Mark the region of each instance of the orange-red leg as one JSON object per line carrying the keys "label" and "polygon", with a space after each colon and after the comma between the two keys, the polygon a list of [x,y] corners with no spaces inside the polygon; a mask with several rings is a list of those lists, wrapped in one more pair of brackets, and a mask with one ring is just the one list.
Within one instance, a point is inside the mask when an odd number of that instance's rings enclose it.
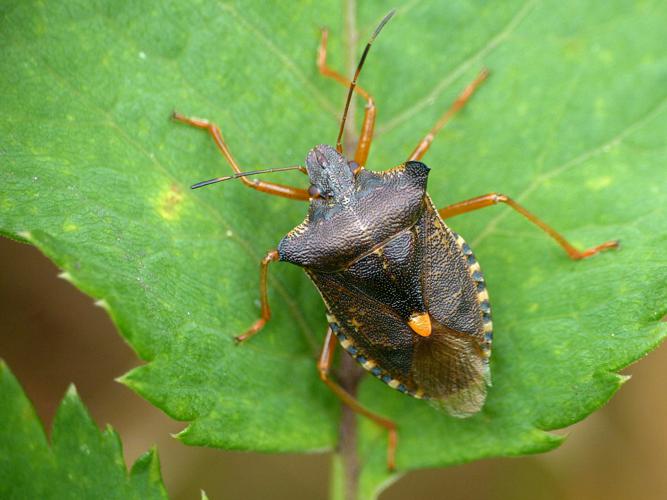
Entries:
{"label": "orange-red leg", "polygon": [[[376,107],[372,96],[366,90],[356,85],[354,91],[367,101],[363,123],[356,150],[354,157],[354,161],[361,167],[365,166],[369,153],[373,136],[376,113]],[[323,28],[321,42],[318,50],[317,63],[317,67],[322,75],[333,79],[346,87],[350,86],[351,82],[342,75],[326,65],[328,31]]]}
{"label": "orange-red leg", "polygon": [[397,444],[397,435],[396,424],[392,421],[370,411],[360,404],[359,401],[346,391],[338,384],[329,378],[329,373],[332,362],[337,340],[330,327],[327,332],[321,353],[318,363],[318,369],[321,380],[336,394],[338,398],[355,412],[368,418],[385,428],[388,432],[387,465],[389,470],[394,470],[395,466],[395,456]]}
{"label": "orange-red leg", "polygon": [[267,288],[268,266],[271,262],[279,260],[279,255],[277,250],[272,250],[262,259],[260,267],[260,286],[261,316],[251,327],[242,334],[234,338],[238,342],[242,342],[254,335],[263,328],[266,323],[270,318],[271,314],[268,299]]}
{"label": "orange-red leg", "polygon": [[475,80],[468,85],[436,123],[426,136],[421,140],[408,159],[408,161],[417,161],[421,159],[428,150],[436,135],[457,112],[462,109],[473,94],[482,83],[488,77],[489,73],[487,69],[483,69],[478,75]]}
{"label": "orange-red leg", "polygon": [[[235,173],[241,173],[242,171],[236,162],[225,142],[218,126],[203,119],[194,118],[190,118],[175,112],[174,112],[171,117],[180,122],[199,128],[207,130],[226,159]],[[243,177],[238,178],[247,186],[262,192],[297,200],[308,200],[309,196],[308,191],[304,189]]]}
{"label": "orange-red leg", "polygon": [[555,240],[567,253],[571,259],[577,260],[592,256],[604,250],[618,247],[619,243],[618,240],[609,241],[583,251],[579,251],[572,245],[559,233],[555,230],[515,201],[505,195],[497,193],[491,193],[451,205],[439,210],[440,216],[444,219],[500,203],[504,203],[508,205],[518,212],[531,222],[536,225]]}

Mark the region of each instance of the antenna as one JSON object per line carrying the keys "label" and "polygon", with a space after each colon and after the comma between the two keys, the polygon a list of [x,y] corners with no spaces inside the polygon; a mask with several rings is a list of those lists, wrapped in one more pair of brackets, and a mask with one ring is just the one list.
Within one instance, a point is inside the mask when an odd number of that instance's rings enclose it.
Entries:
{"label": "antenna", "polygon": [[195,184],[191,186],[191,189],[195,189],[215,183],[237,178],[259,174],[283,171],[294,170],[299,170],[304,171],[304,167],[300,166],[290,166],[288,167],[284,167],[250,171],[243,172],[239,172],[232,175],[220,177],[200,182]]}
{"label": "antenna", "polygon": [[343,150],[341,141],[352,96],[355,87],[361,70],[371,46],[375,39],[383,28],[395,13],[395,9],[392,9],[382,20],[374,31],[366,45],[359,62],[352,81],[349,90],[342,118],[339,132],[336,143],[336,150],[341,154]]}

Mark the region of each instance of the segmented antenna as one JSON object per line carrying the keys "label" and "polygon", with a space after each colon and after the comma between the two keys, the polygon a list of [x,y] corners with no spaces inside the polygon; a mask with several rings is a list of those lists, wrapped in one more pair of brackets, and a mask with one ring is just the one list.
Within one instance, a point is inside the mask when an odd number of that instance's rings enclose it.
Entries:
{"label": "segmented antenna", "polygon": [[236,173],[232,175],[220,177],[200,182],[197,183],[191,186],[191,189],[195,189],[215,183],[237,178],[259,174],[283,171],[293,170],[297,170],[305,171],[304,167],[300,166],[291,166],[285,167],[249,171]]}
{"label": "segmented antenna", "polygon": [[371,46],[375,39],[386,24],[395,13],[395,9],[392,9],[382,20],[374,31],[365,47],[351,83],[348,94],[342,118],[339,132],[336,143],[336,149],[341,155],[343,151],[342,144],[342,137],[352,96],[359,75]]}

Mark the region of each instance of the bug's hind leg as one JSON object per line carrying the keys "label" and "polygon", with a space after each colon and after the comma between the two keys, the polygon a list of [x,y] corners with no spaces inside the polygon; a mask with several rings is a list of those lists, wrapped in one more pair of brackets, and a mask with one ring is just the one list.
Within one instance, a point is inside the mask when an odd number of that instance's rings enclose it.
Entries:
{"label": "bug's hind leg", "polygon": [[484,81],[488,77],[489,73],[487,69],[483,69],[477,76],[474,81],[469,84],[440,118],[426,136],[421,140],[408,159],[408,161],[417,161],[421,159],[428,150],[436,135],[457,112],[461,110],[477,89]]}
{"label": "bug's hind leg", "polygon": [[[216,145],[225,157],[228,162],[235,173],[241,173],[242,171],[236,162],[225,142],[218,126],[203,119],[187,117],[178,113],[174,112],[171,117],[177,121],[199,128],[207,130],[212,137]],[[238,178],[247,186],[262,192],[297,200],[308,200],[309,196],[308,191],[303,189],[244,177]]]}
{"label": "bug's hind leg", "polygon": [[268,266],[271,262],[279,260],[279,256],[278,251],[274,249],[267,253],[261,262],[260,267],[260,290],[261,312],[260,318],[255,321],[251,327],[242,334],[234,338],[238,342],[242,342],[250,338],[263,328],[266,323],[270,318],[271,314],[268,299],[267,288]]}
{"label": "bug's hind leg", "polygon": [[321,380],[335,393],[338,398],[355,412],[368,418],[385,428],[388,432],[387,465],[389,470],[394,470],[395,466],[395,456],[397,444],[397,435],[396,424],[392,421],[370,411],[360,404],[359,401],[346,391],[338,384],[329,378],[329,372],[338,338],[334,336],[331,328],[328,328],[327,333],[318,363],[318,369]]}
{"label": "bug's hind leg", "polygon": [[608,249],[619,247],[619,240],[609,241],[583,251],[578,250],[566,240],[566,238],[518,203],[505,195],[497,193],[491,193],[450,205],[439,210],[440,216],[444,219],[500,203],[504,203],[508,205],[542,230],[556,241],[567,253],[571,259],[576,260],[586,258]]}
{"label": "bug's hind leg", "polygon": [[[366,104],[363,123],[354,157],[354,161],[360,166],[365,166],[369,153],[373,136],[376,113],[376,107],[373,97],[365,90],[359,86],[355,86],[354,91],[361,97],[366,100]],[[346,87],[350,86],[351,82],[342,75],[329,67],[326,63],[328,33],[328,29],[322,29],[322,35],[317,57],[317,66],[320,73],[326,77],[331,78]]]}

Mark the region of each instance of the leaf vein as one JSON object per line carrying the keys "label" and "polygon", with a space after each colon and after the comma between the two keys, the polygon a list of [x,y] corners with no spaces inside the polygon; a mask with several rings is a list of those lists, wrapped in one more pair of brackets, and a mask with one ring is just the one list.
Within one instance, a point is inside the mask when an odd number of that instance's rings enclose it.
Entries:
{"label": "leaf vein", "polygon": [[[667,107],[667,95],[646,114],[623,129],[613,137],[607,141],[580,154],[574,158],[559,165],[547,172],[536,177],[522,193],[512,197],[518,201],[523,201],[540,187],[548,180],[552,179],[602,153],[606,153],[612,148],[620,144],[623,140],[657,116],[661,114]],[[490,220],[475,239],[471,243],[476,246],[487,237],[494,232],[497,226],[508,214],[511,210],[503,210]]]}
{"label": "leaf vein", "polygon": [[455,81],[476,63],[499,47],[516,29],[537,3],[533,0],[528,0],[522,6],[504,27],[495,35],[480,49],[461,63],[453,70],[442,78],[426,96],[416,103],[387,121],[384,125],[380,126],[375,134],[376,138],[397,127],[417,114],[436,100],[438,96],[450,86]]}

